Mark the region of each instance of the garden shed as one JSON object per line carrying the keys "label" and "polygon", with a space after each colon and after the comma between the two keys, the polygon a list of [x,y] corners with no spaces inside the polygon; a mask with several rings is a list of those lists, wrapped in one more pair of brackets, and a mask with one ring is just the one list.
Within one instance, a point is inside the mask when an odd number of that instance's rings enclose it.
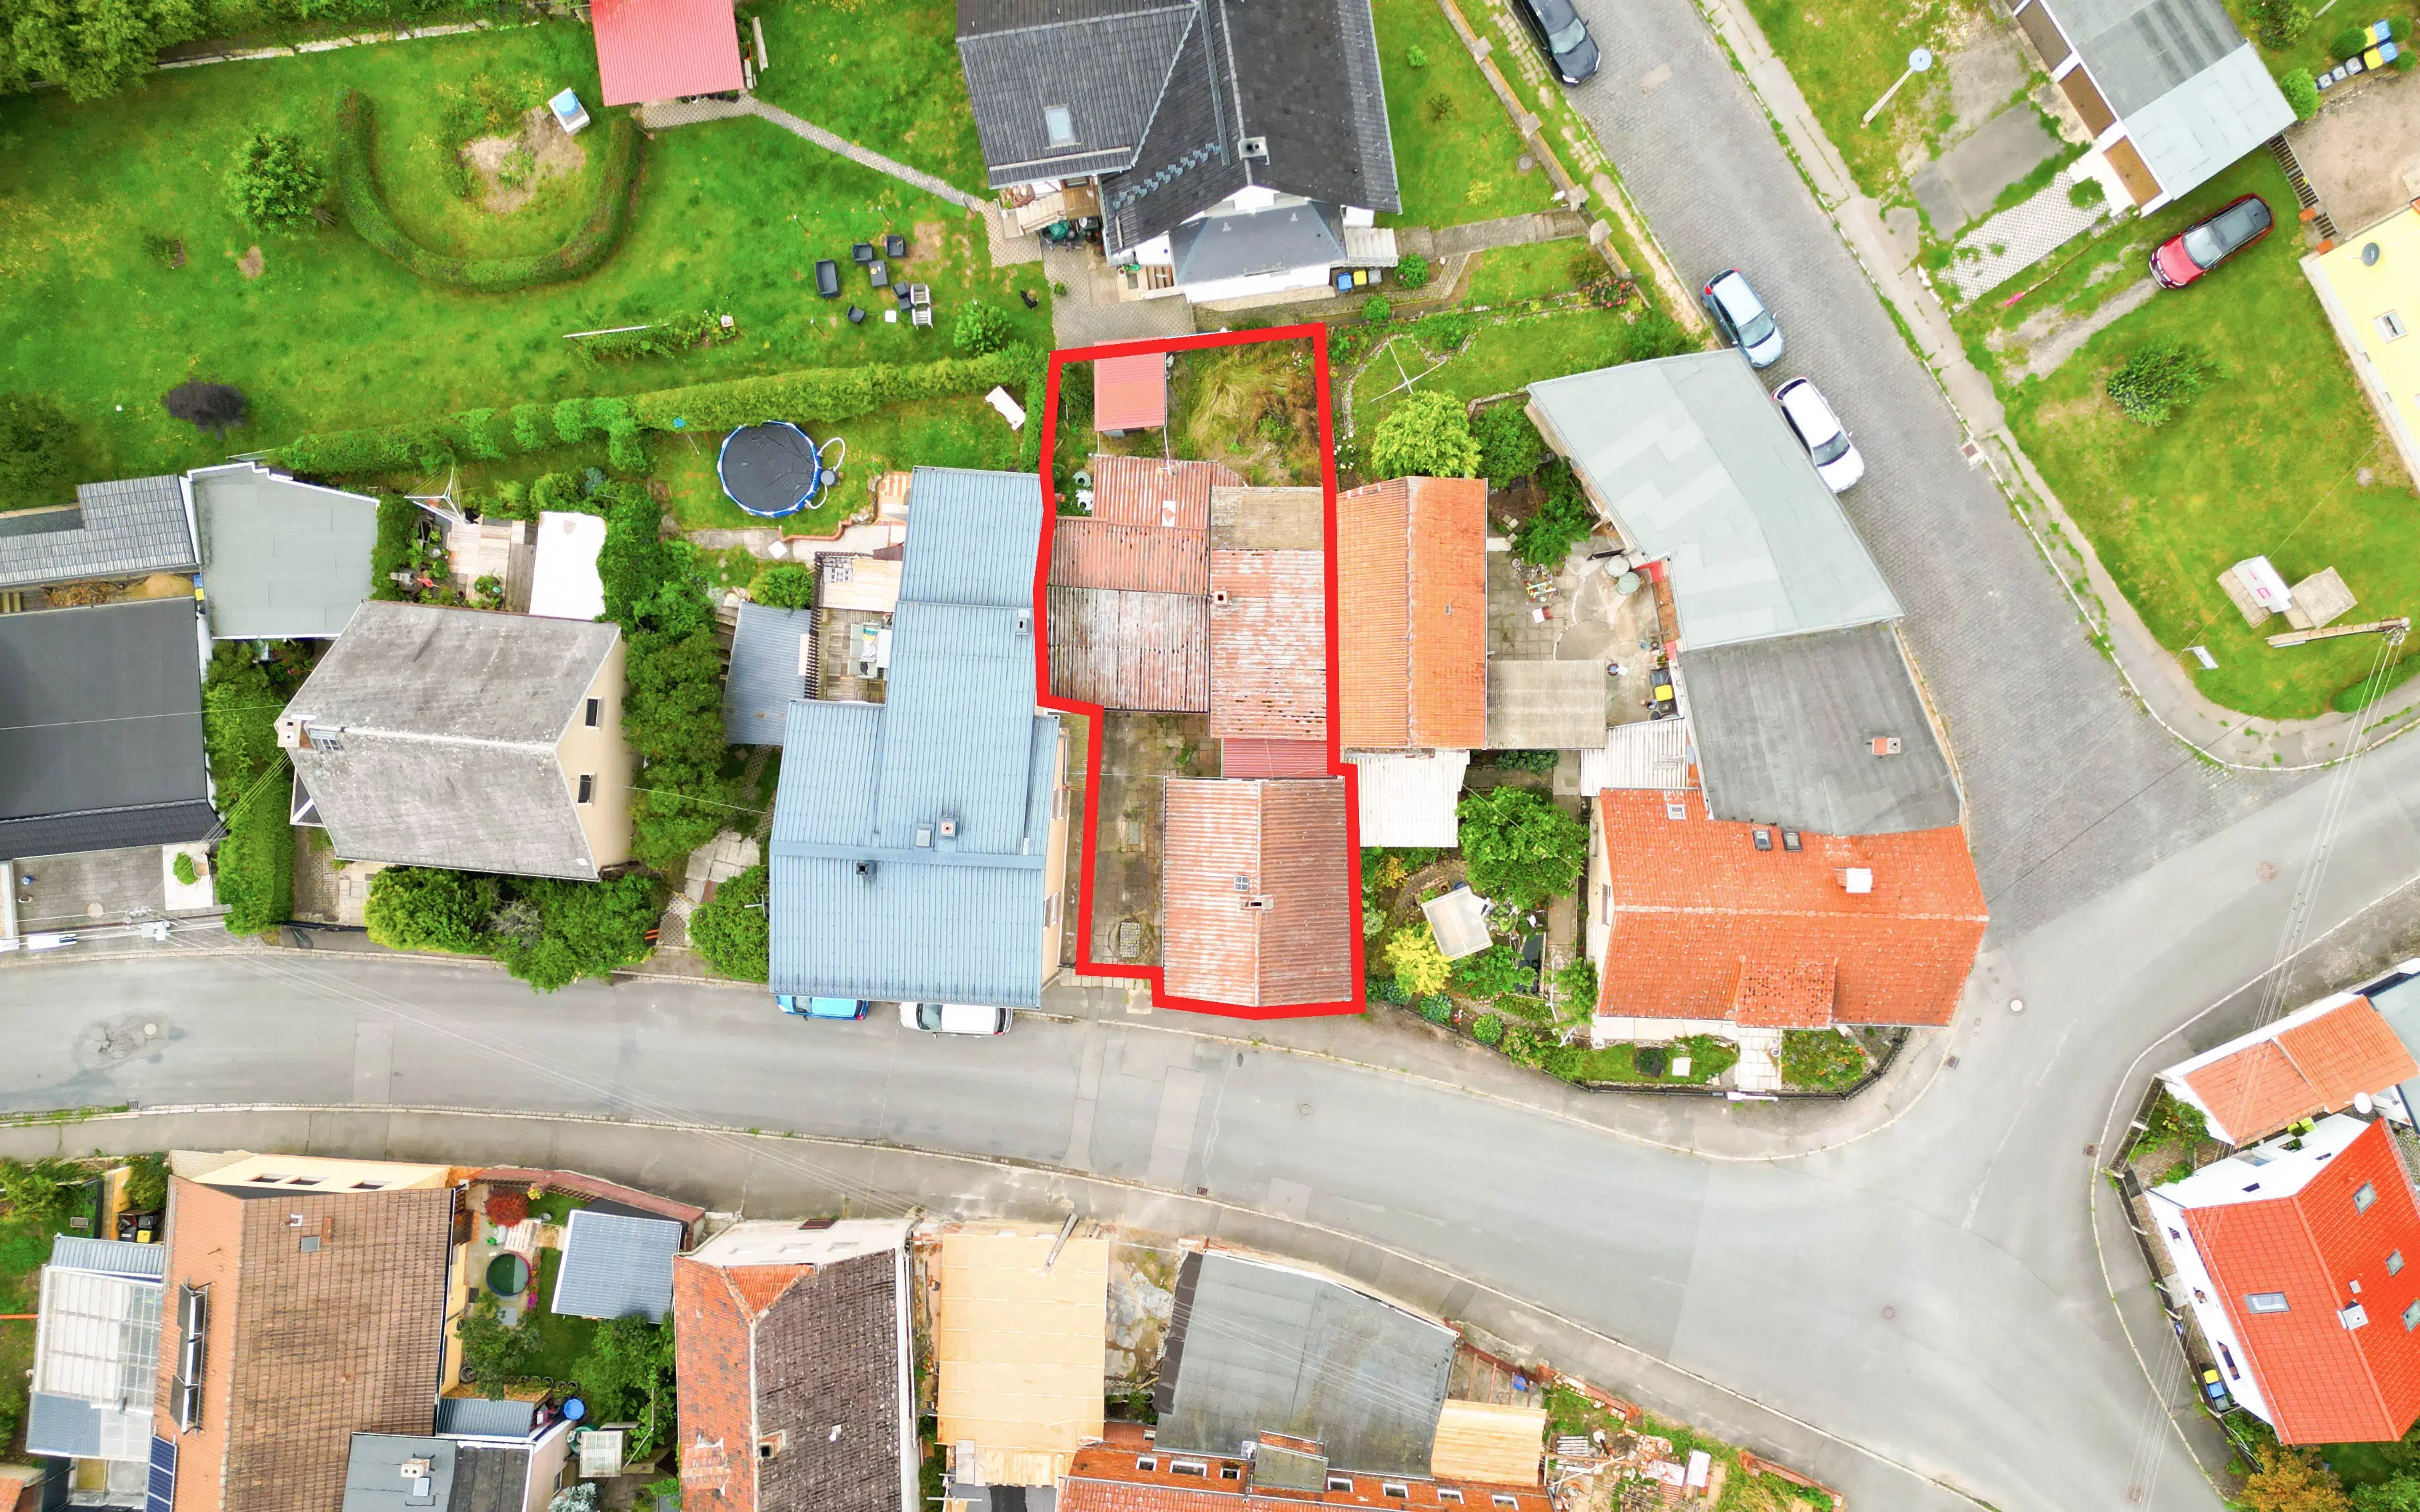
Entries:
{"label": "garden shed", "polygon": [[686,1237],[686,1226],[671,1220],[593,1206],[570,1213],[550,1310],[557,1314],[597,1319],[644,1317],[651,1322],[661,1322],[673,1301],[673,1262]]}
{"label": "garden shed", "polygon": [[1167,416],[1167,359],[1164,353],[1156,351],[1098,360],[1094,366],[1094,430],[1112,435],[1134,429],[1157,429],[1165,426]]}
{"label": "garden shed", "polygon": [[591,7],[603,106],[610,107],[740,90],[745,81],[733,0],[596,0]]}

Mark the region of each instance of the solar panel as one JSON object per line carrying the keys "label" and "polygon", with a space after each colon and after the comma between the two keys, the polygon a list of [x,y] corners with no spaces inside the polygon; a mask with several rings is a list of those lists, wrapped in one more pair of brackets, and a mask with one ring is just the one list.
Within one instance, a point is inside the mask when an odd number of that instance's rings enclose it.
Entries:
{"label": "solar panel", "polygon": [[171,1512],[176,1480],[178,1447],[174,1440],[155,1436],[151,1441],[146,1512]]}

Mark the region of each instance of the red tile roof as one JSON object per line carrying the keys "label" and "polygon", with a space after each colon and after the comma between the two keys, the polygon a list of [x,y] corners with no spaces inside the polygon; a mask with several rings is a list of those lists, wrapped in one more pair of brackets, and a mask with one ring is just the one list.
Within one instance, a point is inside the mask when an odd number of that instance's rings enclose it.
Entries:
{"label": "red tile roof", "polygon": [[1407,477],[1365,486],[1338,495],[1341,667],[1339,717],[1343,745],[1362,748],[1478,748],[1486,746],[1486,632],[1485,481]]}
{"label": "red tile roof", "polygon": [[1211,553],[1211,735],[1221,738],[1239,736],[1326,742],[1327,732],[1325,552],[1313,550],[1216,550]]}
{"label": "red tile roof", "polygon": [[744,80],[733,0],[594,0],[591,8],[603,105],[608,107],[741,89]]}
{"label": "red tile roof", "polygon": [[[2192,1238],[2248,1357],[2243,1365],[2256,1378],[2280,1438],[2288,1444],[2397,1440],[2420,1417],[2420,1335],[2405,1326],[2405,1309],[2420,1304],[2420,1265],[2387,1273],[2390,1253],[2420,1260],[2420,1214],[2408,1175],[2384,1122],[2378,1119],[2292,1196],[2185,1210]],[[2288,1310],[2255,1314],[2244,1298],[2260,1292],[2284,1292]],[[2362,1327],[2345,1328],[2337,1310],[2358,1300],[2367,1318]],[[2355,1192],[2366,1182],[2376,1195],[2366,1211],[2356,1207]]]}
{"label": "red tile roof", "polygon": [[1243,486],[1243,477],[1221,464],[1194,461],[1175,461],[1100,454],[1089,459],[1094,478],[1094,500],[1090,518],[1113,523],[1208,532],[1211,488]]}
{"label": "red tile roof", "polygon": [[1209,591],[1208,532],[1125,524],[1068,516],[1054,522],[1050,576],[1052,586],[1205,595]]}
{"label": "red tile roof", "polygon": [[2277,1028],[2234,1053],[2183,1073],[2181,1079],[2211,1117],[2214,1134],[2239,1145],[2258,1139],[2303,1118],[2350,1107],[2356,1092],[2377,1092],[2420,1075],[2419,1065],[2366,998],[2358,997],[2306,1021]]}
{"label": "red tile roof", "polygon": [[[1287,1490],[1257,1487],[1252,1460],[1233,1457],[1170,1453],[1147,1443],[1111,1441],[1080,1449],[1059,1492],[1059,1512],[1283,1512],[1307,1506],[1441,1509],[1459,1506],[1465,1512],[1495,1512],[1497,1495],[1512,1496],[1517,1512],[1552,1512],[1549,1494],[1535,1486],[1501,1486],[1457,1479],[1426,1479],[1335,1471],[1333,1477],[1352,1484],[1315,1491]],[[1459,1503],[1438,1496],[1440,1488],[1462,1491]],[[1401,1487],[1404,1495],[1388,1495],[1388,1486]]]}
{"label": "red tile roof", "polygon": [[1117,431],[1163,427],[1167,417],[1166,357],[1157,351],[1099,360],[1094,363],[1094,428],[1098,431]]}
{"label": "red tile roof", "polygon": [[1326,746],[1322,742],[1280,740],[1240,737],[1220,741],[1220,776],[1228,778],[1323,778],[1330,775],[1326,762]]}
{"label": "red tile roof", "polygon": [[[1600,981],[1599,1012],[1611,1015],[1717,1019],[1788,1027],[1848,1022],[1941,1026],[1949,1021],[1981,941],[1987,916],[1962,831],[1955,826],[1881,836],[1840,837],[1801,832],[1799,853],[1787,852],[1779,828],[1709,819],[1700,795],[1606,789],[1597,806],[1604,841],[1592,906],[1612,927]],[[1870,891],[1852,894],[1843,880],[1851,868],[1870,872]],[[1752,833],[1761,826],[1771,834],[1772,850],[1757,850]]]}
{"label": "red tile roof", "polygon": [[1346,854],[1345,796],[1342,779],[1170,779],[1164,791],[1161,951],[1165,988],[1171,995],[1249,1007],[1341,1001],[1351,995],[1354,867]]}

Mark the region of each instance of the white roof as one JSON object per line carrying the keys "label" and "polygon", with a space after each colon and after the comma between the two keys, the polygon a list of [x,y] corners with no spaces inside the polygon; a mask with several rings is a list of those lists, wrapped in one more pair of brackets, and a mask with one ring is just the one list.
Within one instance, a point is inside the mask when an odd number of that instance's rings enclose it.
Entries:
{"label": "white roof", "polygon": [[604,594],[597,564],[606,535],[606,521],[600,517],[572,512],[544,512],[539,515],[529,609],[530,615],[584,621],[595,621],[604,614]]}
{"label": "white roof", "polygon": [[823,1228],[803,1228],[799,1223],[783,1221],[751,1221],[735,1224],[691,1252],[690,1258],[721,1267],[804,1264],[826,1265],[904,1246],[909,1227],[908,1220],[842,1219]]}
{"label": "white roof", "polygon": [[1637,721],[1610,727],[1605,748],[1581,752],[1580,790],[1583,796],[1593,796],[1606,789],[1675,791],[1689,787],[1690,738],[1688,718]]}
{"label": "white roof", "polygon": [[1359,841],[1365,847],[1455,847],[1458,843],[1457,802],[1470,755],[1466,750],[1404,752],[1348,751],[1346,759],[1357,767]]}
{"label": "white roof", "polygon": [[2124,129],[2168,200],[2185,194],[2295,122],[2295,116],[2249,41],[2148,104],[2125,114]]}
{"label": "white roof", "polygon": [[2284,1133],[2198,1169],[2184,1180],[2150,1188],[2152,1195],[2185,1209],[2203,1209],[2266,1201],[2294,1195],[2368,1127],[2368,1120],[2350,1114],[2337,1114],[2319,1119],[2310,1131],[2298,1137]]}

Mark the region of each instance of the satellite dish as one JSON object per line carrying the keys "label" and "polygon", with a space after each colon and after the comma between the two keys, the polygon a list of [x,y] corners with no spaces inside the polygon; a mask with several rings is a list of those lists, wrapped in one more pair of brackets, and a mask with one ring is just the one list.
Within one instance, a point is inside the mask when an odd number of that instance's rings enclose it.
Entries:
{"label": "satellite dish", "polygon": [[2366,1117],[2371,1113],[2375,1103],[2370,1093],[2365,1091],[2356,1091],[2353,1100],[2353,1106],[2356,1113]]}
{"label": "satellite dish", "polygon": [[2381,251],[2380,244],[2374,241],[2365,244],[2360,255],[2362,263],[2366,266],[2375,266],[2381,258]]}
{"label": "satellite dish", "polygon": [[1908,64],[1910,69],[1920,72],[1928,70],[1934,61],[1932,53],[1927,48],[1917,47],[1909,54]]}

